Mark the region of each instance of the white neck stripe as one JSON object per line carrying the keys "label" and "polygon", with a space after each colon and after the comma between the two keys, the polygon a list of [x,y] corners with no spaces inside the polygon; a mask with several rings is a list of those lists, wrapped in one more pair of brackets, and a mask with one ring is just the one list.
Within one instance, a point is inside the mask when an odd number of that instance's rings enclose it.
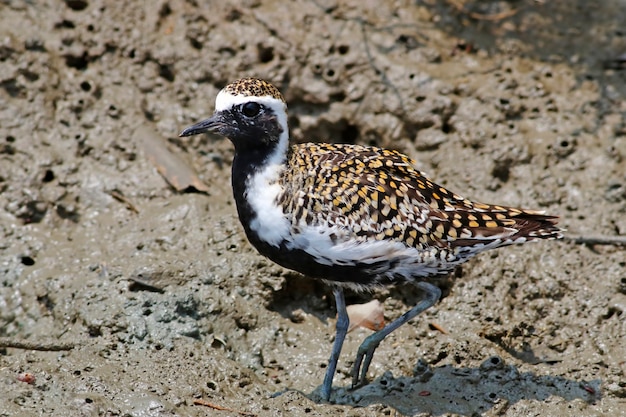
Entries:
{"label": "white neck stripe", "polygon": [[230,110],[234,107],[249,102],[255,102],[261,104],[273,112],[282,129],[278,142],[272,152],[263,162],[258,171],[246,179],[246,196],[255,216],[250,222],[250,227],[259,237],[263,241],[277,247],[289,237],[290,225],[281,208],[277,203],[277,199],[281,192],[281,188],[278,182],[284,168],[284,163],[288,153],[289,139],[286,106],[284,102],[269,95],[260,97],[240,95],[233,95],[222,90],[217,96],[215,108],[217,112]]}

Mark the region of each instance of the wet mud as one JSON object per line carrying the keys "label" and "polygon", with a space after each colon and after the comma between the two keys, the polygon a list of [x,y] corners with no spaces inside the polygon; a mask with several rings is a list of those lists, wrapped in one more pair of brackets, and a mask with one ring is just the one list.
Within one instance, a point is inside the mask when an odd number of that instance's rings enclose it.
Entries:
{"label": "wet mud", "polygon": [[[333,293],[321,283],[284,270],[259,256],[247,242],[237,218],[230,186],[231,143],[213,136],[177,138],[180,129],[211,114],[218,89],[238,77],[257,76],[270,80],[285,93],[293,139],[381,145],[408,153],[436,182],[477,201],[540,209],[560,216],[569,237],[623,239],[626,233],[626,70],[620,57],[626,50],[626,2],[614,0],[601,2],[399,1],[372,2],[320,0],[215,2],[209,1],[108,2],[103,0],[29,1],[10,0],[0,3],[0,416],[224,416],[547,415],[626,416],[626,250],[624,246],[569,240],[511,247],[478,256],[459,270],[446,299],[394,333],[379,348],[370,369],[370,384],[350,391],[350,368],[359,344],[371,331],[359,328],[348,335],[340,361],[330,405],[317,398],[335,330]],[[347,296],[350,304],[380,299],[389,321],[415,305],[420,294],[409,286]],[[161,176],[152,149],[140,139],[151,131],[175,159],[194,170],[177,190]]]}

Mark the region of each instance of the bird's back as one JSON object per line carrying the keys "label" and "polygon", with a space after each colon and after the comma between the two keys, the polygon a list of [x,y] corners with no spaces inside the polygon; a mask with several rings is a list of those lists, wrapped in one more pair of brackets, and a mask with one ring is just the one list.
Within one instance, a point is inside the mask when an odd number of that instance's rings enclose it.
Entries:
{"label": "bird's back", "polygon": [[318,264],[362,268],[364,273],[378,277],[373,284],[415,279],[419,277],[444,274],[479,252],[506,245],[541,239],[552,239],[561,237],[560,229],[556,226],[557,217],[547,216],[541,212],[472,202],[434,183],[416,169],[414,161],[399,152],[373,147],[353,145],[320,144],[307,143],[292,146],[285,169],[279,180],[282,191],[278,197],[278,201],[291,225],[291,240],[283,246],[302,252]]}

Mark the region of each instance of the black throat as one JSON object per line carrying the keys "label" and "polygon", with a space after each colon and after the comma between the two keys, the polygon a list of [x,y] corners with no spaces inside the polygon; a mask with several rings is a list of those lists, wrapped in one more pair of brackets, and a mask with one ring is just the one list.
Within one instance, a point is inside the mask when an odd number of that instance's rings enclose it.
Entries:
{"label": "black throat", "polygon": [[232,185],[238,213],[241,222],[250,240],[259,240],[250,229],[250,222],[257,216],[247,199],[248,187],[252,178],[266,168],[270,158],[278,148],[283,128],[280,124],[276,114],[270,109],[263,106],[263,111],[255,118],[245,117],[237,108],[224,112],[223,117],[228,122],[221,133],[230,139],[235,147],[235,154],[232,166]]}

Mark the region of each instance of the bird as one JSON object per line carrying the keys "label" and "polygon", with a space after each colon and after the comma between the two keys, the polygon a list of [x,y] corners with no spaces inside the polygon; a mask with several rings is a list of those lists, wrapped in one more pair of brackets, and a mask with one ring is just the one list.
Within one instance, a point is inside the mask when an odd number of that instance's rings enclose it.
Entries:
{"label": "bird", "polygon": [[556,217],[542,211],[473,202],[435,183],[416,167],[416,162],[399,151],[370,146],[316,142],[294,144],[290,140],[286,102],[279,90],[267,81],[257,78],[242,78],[227,85],[216,95],[214,115],[186,128],[180,134],[181,138],[211,131],[233,142],[232,187],[239,219],[249,241],[261,255],[286,268],[325,282],[332,288],[337,310],[336,333],[320,393],[322,400],[330,401],[333,380],[349,323],[344,294],[345,289],[361,291],[399,284],[412,284],[420,290],[421,298],[414,307],[365,339],[358,349],[351,376],[353,388],[366,384],[368,370],[376,349],[386,336],[439,301],[442,293],[432,278],[449,275],[455,268],[481,252],[503,246],[545,239],[559,239],[563,236]]}

